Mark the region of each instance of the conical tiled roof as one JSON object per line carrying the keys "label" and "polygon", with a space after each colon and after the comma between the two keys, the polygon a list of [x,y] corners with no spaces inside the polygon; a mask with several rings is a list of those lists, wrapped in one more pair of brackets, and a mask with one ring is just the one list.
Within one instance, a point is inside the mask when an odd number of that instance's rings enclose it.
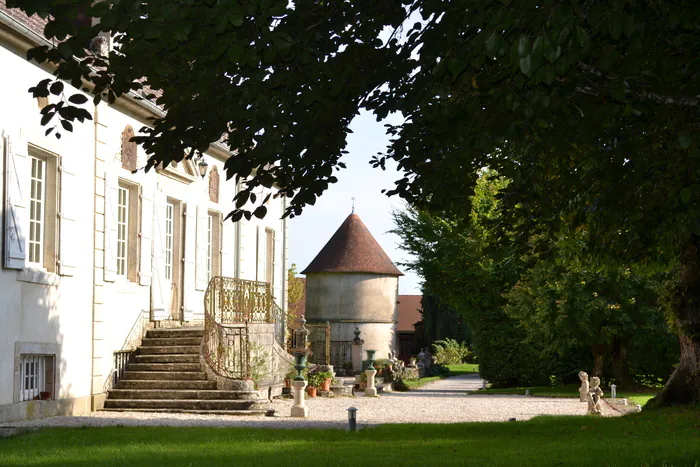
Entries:
{"label": "conical tiled roof", "polygon": [[363,273],[393,275],[398,276],[404,275],[397,268],[371,234],[358,215],[352,213],[343,223],[305,270],[301,274],[318,273]]}

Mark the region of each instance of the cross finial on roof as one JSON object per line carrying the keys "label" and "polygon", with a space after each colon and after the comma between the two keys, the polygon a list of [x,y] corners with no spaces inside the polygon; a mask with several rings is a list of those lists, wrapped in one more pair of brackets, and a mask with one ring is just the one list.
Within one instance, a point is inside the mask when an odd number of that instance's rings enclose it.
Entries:
{"label": "cross finial on roof", "polygon": [[355,197],[351,197],[352,203],[352,212],[354,215],[355,207],[355,199],[356,199]]}

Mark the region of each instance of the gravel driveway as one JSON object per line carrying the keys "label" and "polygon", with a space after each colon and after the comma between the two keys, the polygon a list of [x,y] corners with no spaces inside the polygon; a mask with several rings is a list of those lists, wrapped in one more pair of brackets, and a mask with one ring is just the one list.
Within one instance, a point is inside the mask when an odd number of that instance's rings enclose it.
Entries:
{"label": "gravel driveway", "polygon": [[[347,426],[347,407],[358,407],[358,425],[363,426],[390,423],[451,423],[481,421],[506,421],[510,418],[524,420],[540,415],[585,415],[587,405],[575,399],[565,399],[504,395],[479,395],[467,393],[481,388],[481,379],[476,375],[462,375],[438,381],[409,392],[382,393],[378,398],[362,397],[362,393],[353,398],[346,397],[306,399],[310,414],[308,419],[289,418],[292,400],[277,400],[272,406],[278,415],[271,417],[257,417],[214,415],[96,412],[85,416],[69,417],[57,417],[36,421],[6,423],[5,428],[35,427],[122,426],[173,426],[262,427],[288,428],[305,427],[322,428]],[[604,416],[614,416],[620,414],[606,405],[604,409]]]}

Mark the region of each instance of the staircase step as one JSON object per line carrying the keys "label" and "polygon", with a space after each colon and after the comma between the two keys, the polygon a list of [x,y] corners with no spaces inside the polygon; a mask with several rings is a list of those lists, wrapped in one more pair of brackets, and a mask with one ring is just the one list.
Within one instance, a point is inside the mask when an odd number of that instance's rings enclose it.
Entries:
{"label": "staircase step", "polygon": [[183,337],[197,337],[201,338],[204,334],[204,330],[201,328],[174,328],[172,329],[152,329],[147,331],[147,338],[160,338]]}
{"label": "staircase step", "polygon": [[160,400],[156,399],[105,399],[105,408],[134,409],[174,409],[197,410],[256,410],[265,409],[267,405],[267,401],[255,400],[210,400],[164,399]]}
{"label": "staircase step", "polygon": [[139,348],[138,353],[142,355],[165,354],[200,354],[200,345],[195,346],[148,346]]}
{"label": "staircase step", "polygon": [[201,345],[202,337],[178,337],[156,338],[147,338],[142,338],[142,347],[155,346],[197,346]]}
{"label": "staircase step", "polygon": [[164,371],[175,372],[201,372],[201,367],[199,363],[131,363],[127,367],[128,371],[147,371],[160,372]]}
{"label": "staircase step", "polygon": [[265,415],[271,410],[263,409],[239,410],[207,410],[185,409],[178,409],[174,408],[168,409],[152,409],[143,408],[139,409],[127,408],[105,408],[101,411],[116,412],[134,412],[157,413],[175,413],[192,414],[215,415],[246,416],[260,416]]}
{"label": "staircase step", "polygon": [[250,391],[210,390],[184,390],[162,389],[120,389],[114,389],[109,391],[109,398],[116,399],[167,400],[252,400],[258,399],[258,393]]}
{"label": "staircase step", "polygon": [[119,381],[116,389],[145,389],[184,390],[188,389],[197,390],[216,390],[216,381],[193,381],[171,380],[125,380],[123,379]]}
{"label": "staircase step", "polygon": [[184,380],[191,381],[206,381],[206,374],[201,371],[189,371],[185,372],[179,371],[137,371],[130,370],[125,371],[121,381],[128,380],[171,380],[180,381]]}
{"label": "staircase step", "polygon": [[197,354],[153,354],[151,355],[136,355],[132,360],[133,363],[199,363],[200,356]]}

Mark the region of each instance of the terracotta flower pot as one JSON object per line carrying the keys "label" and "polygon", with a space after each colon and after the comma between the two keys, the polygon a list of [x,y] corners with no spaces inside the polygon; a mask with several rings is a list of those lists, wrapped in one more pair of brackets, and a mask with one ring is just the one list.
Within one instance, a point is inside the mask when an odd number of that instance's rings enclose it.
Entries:
{"label": "terracotta flower pot", "polygon": [[285,378],[284,382],[285,386],[285,388],[290,389],[291,387],[291,382],[292,380],[288,378]]}
{"label": "terracotta flower pot", "polygon": [[307,386],[306,390],[309,397],[314,398],[317,396],[317,388],[312,386]]}
{"label": "terracotta flower pot", "polygon": [[332,380],[332,378],[328,378],[324,380],[321,385],[320,390],[325,391],[329,391]]}

